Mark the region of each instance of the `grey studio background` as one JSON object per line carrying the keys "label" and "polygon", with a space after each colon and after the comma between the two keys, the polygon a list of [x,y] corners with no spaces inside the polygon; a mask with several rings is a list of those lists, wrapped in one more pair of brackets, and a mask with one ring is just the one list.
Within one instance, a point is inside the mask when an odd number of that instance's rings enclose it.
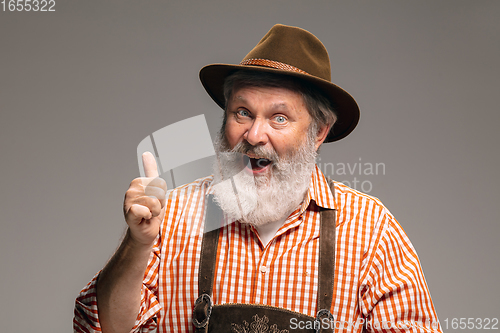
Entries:
{"label": "grey studio background", "polygon": [[[499,270],[499,153],[500,1],[249,1],[56,1],[55,12],[20,12],[0,11],[0,140],[1,150],[0,315],[2,332],[71,332],[74,301],[78,293],[116,250],[125,227],[122,214],[122,199],[130,181],[139,175],[135,148],[143,138],[162,127],[198,114],[205,114],[212,136],[218,129],[222,113],[204,91],[198,79],[199,68],[212,62],[238,63],[275,23],[299,26],[316,34],[330,52],[333,81],[349,91],[361,106],[361,119],[358,128],[346,139],[322,146],[320,163],[329,163],[326,174],[340,181],[355,182],[383,201],[406,231],[418,252],[441,324],[448,319],[448,332],[453,318],[500,318],[498,284]],[[365,171],[365,163],[385,166],[375,175]],[[342,173],[341,166],[354,168],[358,162],[363,168]]]}

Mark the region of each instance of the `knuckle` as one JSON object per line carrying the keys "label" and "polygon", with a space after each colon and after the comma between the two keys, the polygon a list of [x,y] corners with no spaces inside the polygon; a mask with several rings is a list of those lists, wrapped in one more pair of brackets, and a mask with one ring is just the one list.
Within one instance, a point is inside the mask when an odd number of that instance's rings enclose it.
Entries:
{"label": "knuckle", "polygon": [[129,187],[133,187],[139,185],[137,184],[141,184],[142,180],[142,178],[140,177],[133,179],[130,184]]}
{"label": "knuckle", "polygon": [[143,195],[141,192],[134,188],[129,188],[125,193],[125,201],[128,201],[133,200],[138,197],[142,194]]}
{"label": "knuckle", "polygon": [[145,197],[141,197],[143,204],[151,210],[155,207],[156,203],[158,200],[157,198],[148,196],[143,196]]}
{"label": "knuckle", "polygon": [[155,201],[152,207],[151,206],[151,211],[153,216],[158,216],[160,214],[161,210],[161,205],[159,201],[160,200],[155,200]]}

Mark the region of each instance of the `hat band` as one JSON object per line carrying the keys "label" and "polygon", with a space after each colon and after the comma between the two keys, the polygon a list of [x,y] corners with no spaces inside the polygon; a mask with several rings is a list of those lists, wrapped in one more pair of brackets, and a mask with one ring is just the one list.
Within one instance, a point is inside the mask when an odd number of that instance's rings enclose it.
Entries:
{"label": "hat band", "polygon": [[265,59],[260,59],[254,58],[256,59],[250,59],[244,60],[239,64],[242,65],[250,65],[268,67],[282,70],[295,72],[303,74],[307,74],[309,75],[310,74],[296,67],[283,63],[276,61]]}

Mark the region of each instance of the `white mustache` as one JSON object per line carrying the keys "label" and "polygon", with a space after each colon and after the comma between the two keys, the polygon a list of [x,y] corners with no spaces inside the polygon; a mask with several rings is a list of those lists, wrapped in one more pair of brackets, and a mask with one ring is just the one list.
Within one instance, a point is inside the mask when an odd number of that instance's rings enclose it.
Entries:
{"label": "white mustache", "polygon": [[237,153],[255,156],[254,159],[266,159],[272,162],[276,162],[279,161],[279,156],[275,150],[271,147],[257,146],[253,146],[246,141],[242,141],[236,145],[231,151]]}

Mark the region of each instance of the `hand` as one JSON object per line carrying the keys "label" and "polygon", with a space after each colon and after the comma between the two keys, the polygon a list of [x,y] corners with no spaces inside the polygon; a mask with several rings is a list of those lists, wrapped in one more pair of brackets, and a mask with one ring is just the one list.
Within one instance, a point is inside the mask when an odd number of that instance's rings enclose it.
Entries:
{"label": "hand", "polygon": [[165,216],[165,197],[167,189],[166,183],[163,179],[158,177],[157,165],[154,156],[149,152],[145,152],[142,156],[142,160],[146,177],[140,177],[133,180],[125,194],[124,205],[124,211],[125,219],[129,227],[130,238],[138,245],[151,246],[159,232],[159,228]]}

